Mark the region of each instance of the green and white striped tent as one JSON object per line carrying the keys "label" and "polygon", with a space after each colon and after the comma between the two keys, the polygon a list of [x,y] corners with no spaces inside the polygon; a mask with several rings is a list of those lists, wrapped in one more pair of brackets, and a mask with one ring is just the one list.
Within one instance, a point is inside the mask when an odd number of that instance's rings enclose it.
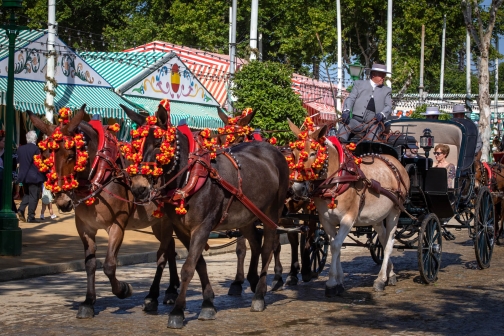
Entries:
{"label": "green and white striped tent", "polygon": [[[171,115],[171,124],[176,125],[184,119],[190,128],[197,129],[209,128],[214,130],[224,125],[218,114],[219,104],[194,76],[178,57],[174,53],[154,52],[84,52],[79,54],[91,66],[127,101],[138,108],[152,115],[156,112],[161,99],[166,98],[170,99]],[[180,69],[182,80],[187,78],[191,80],[189,85],[193,85],[202,98],[189,100],[187,96],[177,95],[172,92],[163,93],[161,82],[164,88],[171,84],[173,63]],[[163,74],[169,81],[162,83]],[[156,92],[148,89],[157,86]],[[196,97],[196,94],[190,96]]]}
{"label": "green and white striped tent", "polygon": [[[106,123],[111,117],[128,127],[129,120],[119,105],[120,103],[136,111],[136,106],[129,103],[114,92],[113,87],[88,64],[57,38],[55,47],[58,54],[56,68],[56,80],[58,84],[55,90],[54,106],[56,111],[63,107],[68,107],[73,110],[79,109],[83,104],[87,105],[86,110],[88,114],[100,114]],[[34,128],[24,112],[28,110],[40,115],[45,114],[45,102],[46,98],[45,81],[47,35],[45,31],[24,31],[17,37],[16,44],[15,63],[14,104],[16,119],[14,142],[19,143],[20,126],[23,125],[26,131]],[[0,123],[4,129],[7,82],[7,71],[3,72],[1,69],[7,69],[8,53],[5,48],[0,48],[0,101],[2,107],[0,115]],[[0,45],[7,45],[6,35],[0,32]]]}

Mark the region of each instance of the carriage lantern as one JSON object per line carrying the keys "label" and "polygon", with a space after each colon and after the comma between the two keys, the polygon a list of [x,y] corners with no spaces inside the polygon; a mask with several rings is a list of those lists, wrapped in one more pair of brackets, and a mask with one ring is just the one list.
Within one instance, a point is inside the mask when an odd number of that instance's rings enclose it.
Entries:
{"label": "carriage lantern", "polygon": [[[434,147],[434,136],[431,135],[431,130],[429,129],[424,129],[424,131],[423,136],[420,136],[420,146],[425,152],[425,156],[427,159],[429,155],[429,151]],[[428,169],[428,160],[426,160],[426,169]]]}

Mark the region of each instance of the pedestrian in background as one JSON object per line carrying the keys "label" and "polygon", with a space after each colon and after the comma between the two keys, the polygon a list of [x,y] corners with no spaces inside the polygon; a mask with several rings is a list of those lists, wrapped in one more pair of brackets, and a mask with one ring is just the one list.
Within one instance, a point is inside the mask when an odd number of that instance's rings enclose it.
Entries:
{"label": "pedestrian in background", "polygon": [[[42,187],[45,177],[43,173],[41,173],[35,165],[33,159],[34,155],[40,154],[40,150],[36,144],[37,139],[37,135],[35,131],[29,131],[26,135],[27,144],[19,147],[17,152],[19,165],[18,181],[23,185],[24,196],[23,197],[17,213],[20,220],[32,223],[39,223],[35,218],[35,212],[37,207],[38,201],[41,197]],[[28,217],[25,219],[25,210],[28,206]]]}
{"label": "pedestrian in background", "polygon": [[42,199],[41,197],[42,202],[42,206],[40,218],[42,220],[46,219],[44,215],[46,208],[48,208],[51,220],[52,219],[56,219],[57,217],[53,212],[52,204],[53,202],[53,196],[51,192],[52,191],[47,190],[43,184],[42,189]]}

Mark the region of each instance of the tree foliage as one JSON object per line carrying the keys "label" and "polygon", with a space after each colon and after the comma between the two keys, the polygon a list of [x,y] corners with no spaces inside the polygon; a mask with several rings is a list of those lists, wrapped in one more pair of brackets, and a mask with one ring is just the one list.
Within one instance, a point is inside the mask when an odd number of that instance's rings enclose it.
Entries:
{"label": "tree foliage", "polygon": [[[238,98],[235,108],[240,111],[246,107],[250,107],[257,113],[251,123],[252,127],[259,128],[263,130],[289,130],[287,118],[299,126],[303,123],[306,111],[302,106],[301,101],[291,88],[291,82],[292,68],[286,65],[269,61],[265,62],[253,61],[243,67],[236,75],[234,82],[233,94]],[[281,144],[286,144],[294,136],[289,132],[277,132],[273,134]]]}

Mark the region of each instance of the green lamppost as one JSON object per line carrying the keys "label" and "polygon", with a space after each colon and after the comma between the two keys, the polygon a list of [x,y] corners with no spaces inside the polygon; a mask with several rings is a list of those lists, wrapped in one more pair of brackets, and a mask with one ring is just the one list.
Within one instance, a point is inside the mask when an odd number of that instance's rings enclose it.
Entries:
{"label": "green lamppost", "polygon": [[9,24],[0,26],[5,31],[9,41],[8,72],[6,109],[5,126],[5,140],[3,181],[2,200],[0,211],[0,255],[6,255],[13,256],[21,254],[21,248],[22,236],[17,217],[11,208],[12,200],[12,161],[14,121],[14,66],[15,46],[16,38],[21,30],[29,29],[25,27],[16,26],[16,17],[15,10],[22,8],[22,0],[3,0],[1,7],[9,12]]}
{"label": "green lamppost", "polygon": [[364,69],[364,67],[365,66],[361,65],[358,61],[354,63],[349,65],[348,66],[348,70],[353,81],[358,80],[360,79]]}

